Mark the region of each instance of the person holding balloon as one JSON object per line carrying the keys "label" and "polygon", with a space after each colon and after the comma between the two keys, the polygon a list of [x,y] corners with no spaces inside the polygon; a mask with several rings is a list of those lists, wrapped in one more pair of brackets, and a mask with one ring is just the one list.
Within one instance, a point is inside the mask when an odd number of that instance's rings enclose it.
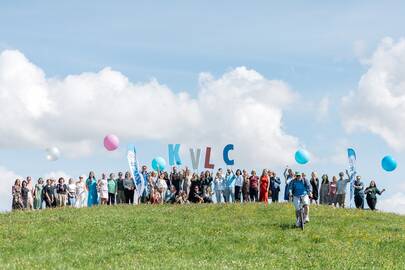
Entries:
{"label": "person holding balloon", "polygon": [[376,183],[373,179],[370,183],[369,187],[367,187],[365,191],[367,204],[368,204],[369,208],[374,211],[376,208],[377,198],[377,194],[380,195],[386,190],[384,189],[381,190],[381,191],[377,188]]}

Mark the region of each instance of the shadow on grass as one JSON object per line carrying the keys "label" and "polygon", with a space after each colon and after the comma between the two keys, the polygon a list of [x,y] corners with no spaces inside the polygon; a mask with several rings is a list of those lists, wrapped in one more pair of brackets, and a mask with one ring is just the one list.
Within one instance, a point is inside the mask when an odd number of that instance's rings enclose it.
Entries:
{"label": "shadow on grass", "polygon": [[287,230],[296,229],[296,226],[294,224],[288,223],[284,223],[286,224],[279,224],[279,227],[283,230]]}

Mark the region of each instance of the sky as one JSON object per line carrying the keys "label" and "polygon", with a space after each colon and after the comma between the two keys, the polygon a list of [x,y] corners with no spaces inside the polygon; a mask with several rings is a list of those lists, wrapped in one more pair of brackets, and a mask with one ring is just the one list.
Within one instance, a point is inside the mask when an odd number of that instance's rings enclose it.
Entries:
{"label": "sky", "polygon": [[[126,144],[136,144],[141,163],[149,164],[155,156],[167,157],[167,143],[180,143],[183,165],[190,165],[189,148],[198,148],[212,147],[212,158],[216,168],[225,166],[222,157],[222,148],[229,143],[234,143],[235,168],[271,168],[281,174],[285,165],[309,173],[314,170],[320,174],[336,175],[348,167],[346,148],[353,147],[357,153],[357,169],[366,184],[375,179],[379,187],[388,189],[379,199],[377,208],[405,214],[405,172],[402,166],[405,156],[405,34],[403,29],[405,5],[402,1],[350,1],[328,2],[322,1],[278,3],[267,1],[154,1],[57,1],[1,1],[0,6],[0,150],[0,211],[9,210],[11,206],[11,186],[16,177],[79,176],[93,170],[97,173],[127,170]],[[115,134],[121,139],[120,149],[108,153],[101,144],[106,134]],[[298,148],[306,148],[311,154],[311,162],[305,166],[297,165],[292,158]],[[389,154],[397,160],[398,168],[389,174],[380,167],[382,157]],[[45,148],[57,146],[61,151],[60,159],[53,162],[46,160]]]}

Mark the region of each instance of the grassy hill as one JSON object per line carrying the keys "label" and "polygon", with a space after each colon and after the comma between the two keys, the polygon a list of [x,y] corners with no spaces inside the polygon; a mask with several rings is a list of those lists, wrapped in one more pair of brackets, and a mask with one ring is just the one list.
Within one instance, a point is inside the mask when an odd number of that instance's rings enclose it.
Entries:
{"label": "grassy hill", "polygon": [[36,212],[19,212],[0,215],[0,269],[161,269],[326,269],[330,268],[345,269],[405,269],[405,216],[378,212],[338,209],[321,206],[311,208],[311,221],[304,231],[294,228],[293,207],[287,204],[272,204],[267,207],[261,204],[234,205],[172,205],[154,206],[148,205],[134,206],[99,207],[88,209],[61,209]]}

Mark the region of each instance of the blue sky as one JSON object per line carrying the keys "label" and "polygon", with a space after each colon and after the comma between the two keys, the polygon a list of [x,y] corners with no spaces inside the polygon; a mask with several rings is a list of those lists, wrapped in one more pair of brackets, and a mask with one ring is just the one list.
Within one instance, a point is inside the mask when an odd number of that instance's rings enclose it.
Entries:
{"label": "blue sky", "polygon": [[[361,62],[362,58],[370,57],[385,36],[397,40],[404,36],[403,30],[405,5],[400,1],[339,1],[327,3],[323,1],[299,1],[284,3],[272,3],[268,1],[200,1],[162,1],[158,2],[142,1],[64,1],[8,1],[0,3],[0,50],[17,50],[45,73],[47,78],[62,79],[71,74],[80,74],[84,72],[98,72],[106,66],[122,73],[132,82],[147,82],[154,78],[162,85],[166,85],[176,93],[184,90],[193,98],[197,97],[199,86],[198,80],[200,72],[208,72],[217,78],[239,66],[244,66],[257,72],[269,80],[282,80],[299,96],[298,102],[283,108],[282,128],[285,132],[295,137],[317,157],[318,161],[303,169],[335,174],[346,167],[329,161],[340,147],[344,156],[346,146],[354,146],[359,154],[358,167],[366,182],[375,177],[388,191],[386,197],[393,196],[399,184],[404,183],[401,162],[405,157],[403,151],[389,146],[383,138],[367,131],[346,132],[343,126],[341,99],[357,89],[361,77],[370,67]],[[122,151],[113,155],[100,151],[79,158],[63,158],[55,163],[45,161],[42,148],[35,145],[20,147],[0,147],[0,165],[20,175],[31,174],[35,177],[53,171],[63,171],[70,175],[75,176],[91,169],[98,171],[107,170],[126,169],[126,162]],[[124,141],[136,140],[142,160],[149,162],[154,155],[166,156],[166,143],[161,140],[135,137]],[[392,153],[399,162],[398,170],[391,174],[382,172],[379,163],[383,155]],[[328,102],[326,115],[321,120],[317,120],[320,101],[326,98]],[[276,169],[281,170],[281,165],[274,165]]]}

